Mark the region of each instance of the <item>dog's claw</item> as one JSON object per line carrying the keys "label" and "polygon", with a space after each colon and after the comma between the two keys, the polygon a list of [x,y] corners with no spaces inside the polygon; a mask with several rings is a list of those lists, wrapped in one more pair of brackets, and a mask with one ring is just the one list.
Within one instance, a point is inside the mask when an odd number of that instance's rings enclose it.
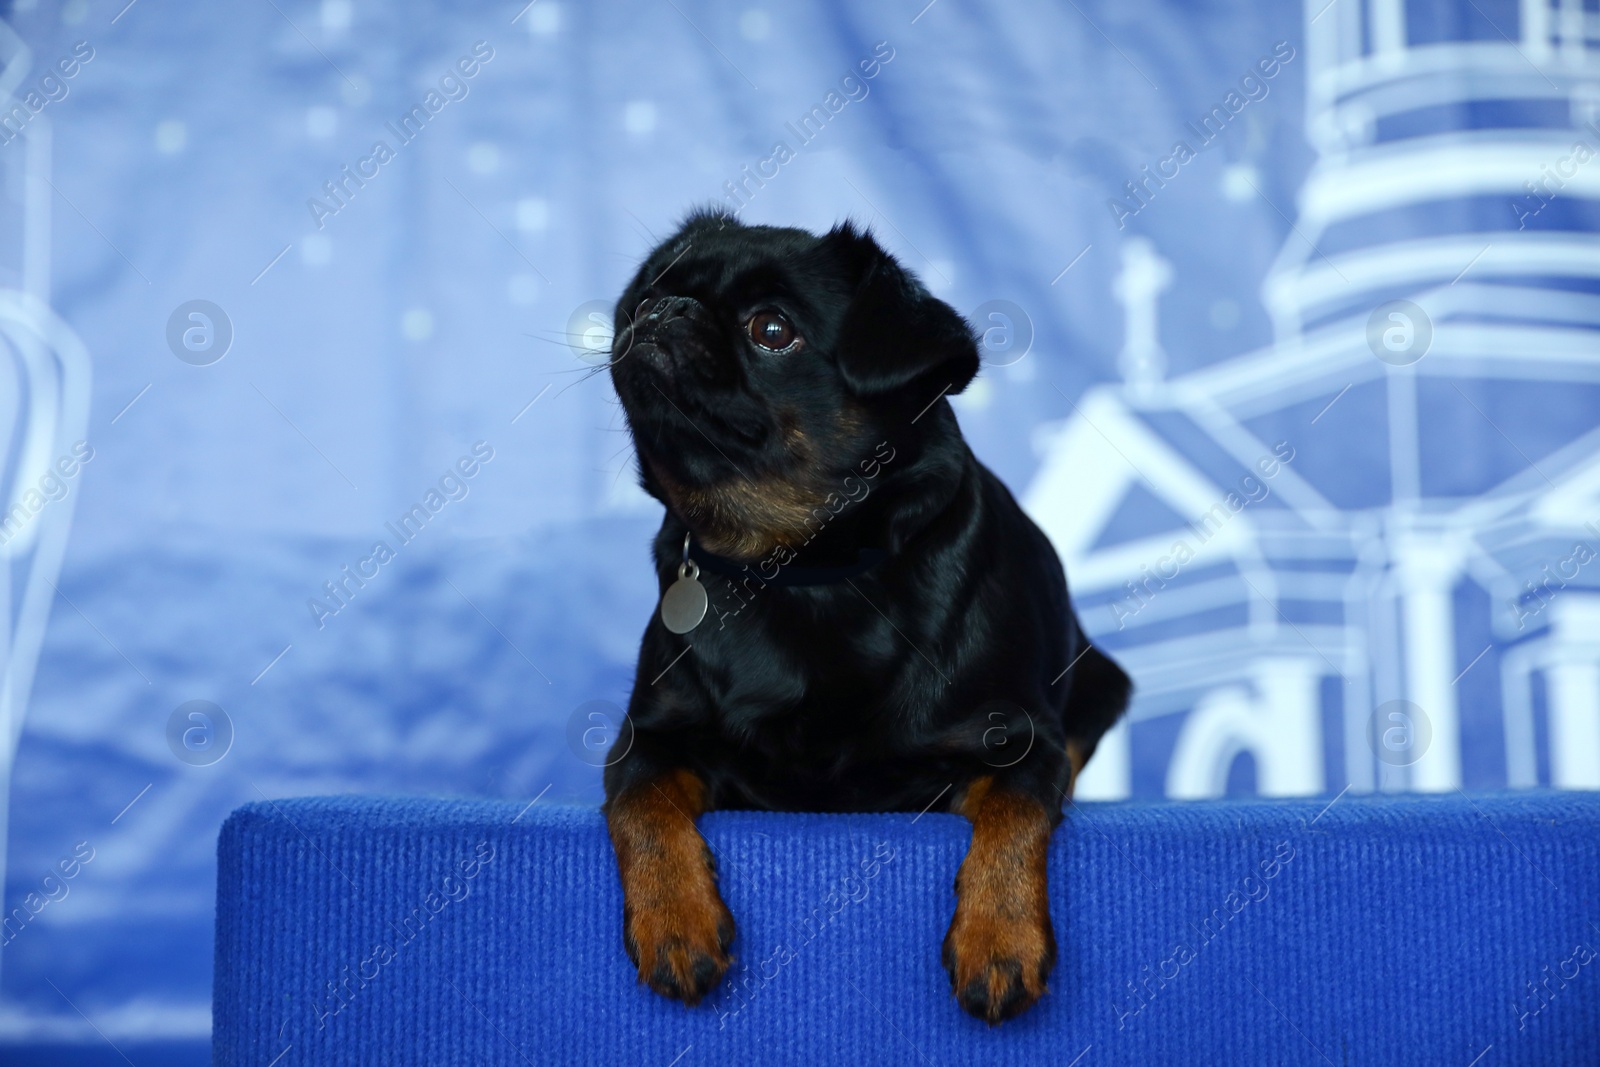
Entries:
{"label": "dog's claw", "polygon": [[1039,924],[1016,919],[1008,921],[975,914],[976,909],[958,905],[957,913],[944,942],[942,959],[952,984],[952,991],[965,1011],[992,1026],[1026,1012],[1047,990],[1046,979],[1055,961],[1055,943],[1047,917]]}
{"label": "dog's claw", "polygon": [[638,969],[639,981],[659,994],[692,1006],[700,1002],[720,981],[732,961],[728,950],[736,933],[732,917],[712,884],[697,892],[690,889],[657,907],[632,910],[625,916],[625,947]]}

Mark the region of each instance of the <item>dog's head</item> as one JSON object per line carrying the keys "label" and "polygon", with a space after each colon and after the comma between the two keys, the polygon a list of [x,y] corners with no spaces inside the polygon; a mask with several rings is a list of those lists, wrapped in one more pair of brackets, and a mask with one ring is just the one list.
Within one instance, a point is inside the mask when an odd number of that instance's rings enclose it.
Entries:
{"label": "dog's head", "polygon": [[617,304],[611,372],[634,438],[645,488],[675,512],[710,550],[748,559],[803,540],[813,512],[884,440],[901,449],[912,421],[943,396],[961,392],[980,366],[973,329],[954,309],[934,297],[867,234],[846,223],[821,236],[795,229],[743,225],[730,217],[697,213],[649,255]]}

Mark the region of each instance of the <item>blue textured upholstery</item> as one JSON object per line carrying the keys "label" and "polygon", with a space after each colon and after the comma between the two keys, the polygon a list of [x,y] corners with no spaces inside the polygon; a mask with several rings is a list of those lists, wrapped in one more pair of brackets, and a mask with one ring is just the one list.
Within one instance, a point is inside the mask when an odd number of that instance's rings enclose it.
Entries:
{"label": "blue textured upholstery", "polygon": [[221,832],[215,998],[217,1065],[602,1064],[1071,1064],[1597,1064],[1600,1053],[1600,795],[1528,794],[1439,797],[1076,807],[1053,839],[1050,882],[1060,958],[1047,995],[1028,1015],[992,1030],[958,1011],[938,958],[953,904],[952,881],[970,833],[956,816],[711,814],[701,824],[720,861],[722,890],[740,925],[730,979],[696,1010],[663,1000],[638,985],[621,947],[619,886],[601,817],[592,810],[494,803],[342,797],[257,803],[235,812]]}

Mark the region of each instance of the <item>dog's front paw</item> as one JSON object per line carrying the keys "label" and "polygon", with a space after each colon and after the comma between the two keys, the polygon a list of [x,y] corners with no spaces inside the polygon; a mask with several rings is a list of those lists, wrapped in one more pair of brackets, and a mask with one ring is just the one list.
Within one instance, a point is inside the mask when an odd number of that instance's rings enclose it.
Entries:
{"label": "dog's front paw", "polygon": [[1014,914],[1011,908],[989,908],[962,900],[957,905],[956,913],[943,944],[942,960],[951,980],[953,991],[964,1011],[994,1026],[1027,1010],[1046,991],[1046,979],[1056,960],[1056,947],[1048,915]]}
{"label": "dog's front paw", "polygon": [[638,968],[639,980],[660,994],[694,1006],[718,983],[732,961],[728,951],[736,934],[733,917],[722,900],[709,873],[703,880],[691,879],[691,884],[672,887],[651,903],[628,903],[624,913],[624,943],[629,956]]}

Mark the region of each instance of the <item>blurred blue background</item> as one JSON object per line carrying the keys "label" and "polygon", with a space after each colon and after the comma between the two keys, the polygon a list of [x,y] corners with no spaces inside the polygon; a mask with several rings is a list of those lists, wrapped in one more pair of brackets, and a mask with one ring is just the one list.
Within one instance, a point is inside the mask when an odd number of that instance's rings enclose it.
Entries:
{"label": "blurred blue background", "polygon": [[[785,6],[748,2],[442,4],[337,0],[10,2],[0,27],[0,324],[9,360],[0,406],[5,439],[5,932],[0,938],[0,1062],[202,1062],[207,1058],[216,830],[239,803],[307,793],[400,792],[599,802],[589,702],[626,703],[638,637],[655,601],[647,548],[661,511],[634,486],[632,453],[608,378],[589,375],[609,305],[643,254],[694,204],[720,203],[749,221],[822,228],[856,218],[985,333],[985,371],[955,406],[973,448],[1018,494],[1061,549],[1086,627],[1133,673],[1140,695],[1082,783],[1088,798],[1600,786],[1600,377],[1600,13],[1594,0],[977,3],[953,0]],[[420,502],[432,517],[409,542],[388,527]],[[476,455],[472,478],[444,477]]]}

